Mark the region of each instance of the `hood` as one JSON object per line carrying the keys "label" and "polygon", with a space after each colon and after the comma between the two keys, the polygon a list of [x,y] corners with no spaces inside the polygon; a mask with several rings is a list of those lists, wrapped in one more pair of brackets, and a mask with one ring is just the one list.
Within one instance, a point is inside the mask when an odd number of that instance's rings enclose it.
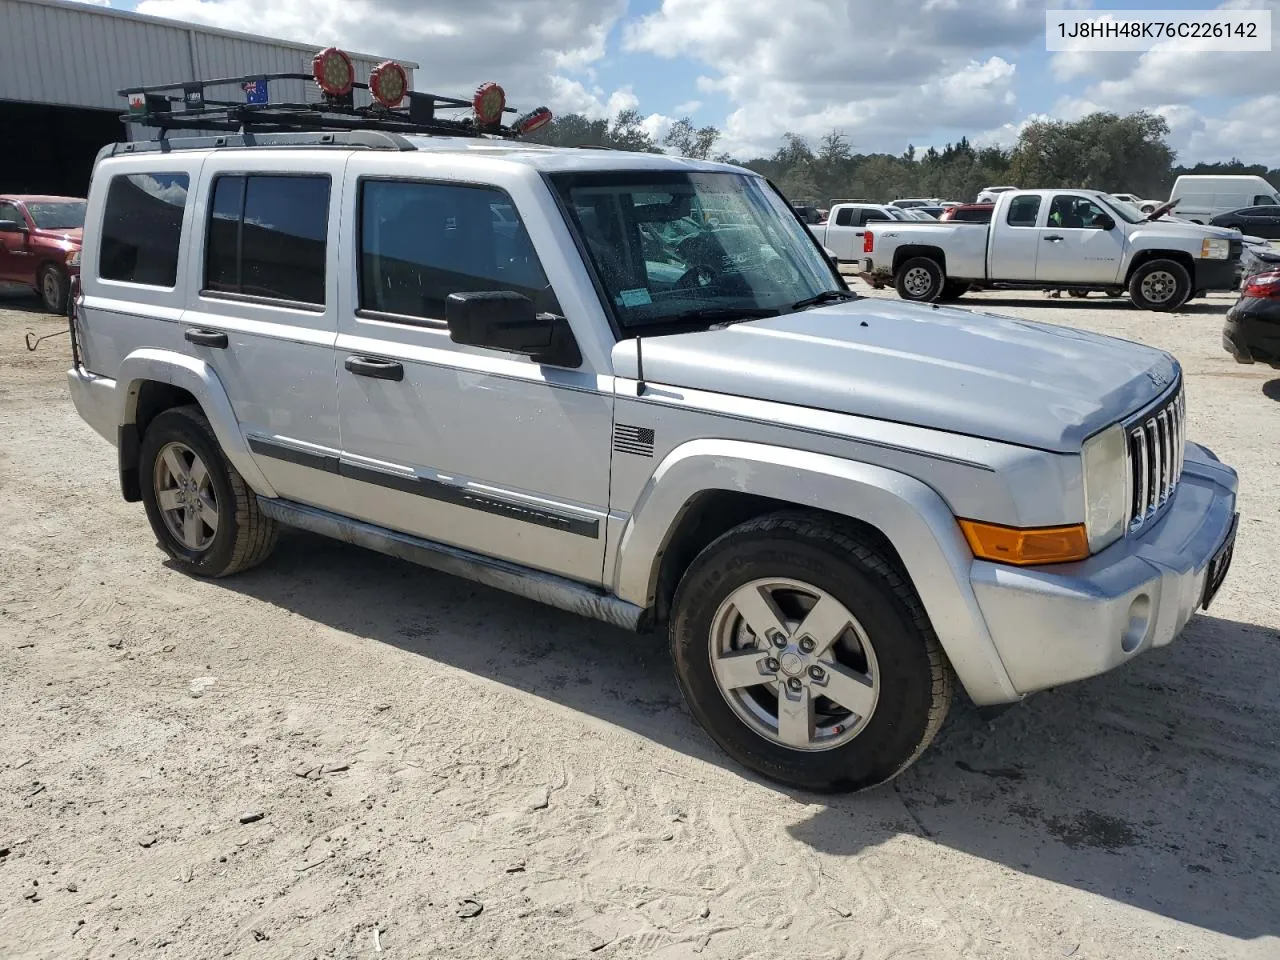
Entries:
{"label": "hood", "polygon": [[1169,236],[1184,236],[1192,238],[1219,238],[1231,240],[1242,240],[1242,234],[1238,229],[1209,225],[1198,224],[1188,220],[1162,217],[1154,221],[1148,221],[1138,225],[1142,229],[1150,229],[1157,228]]}
{"label": "hood", "polygon": [[[642,349],[645,381],[910,424],[1052,451],[1078,452],[1085,438],[1155,400],[1179,375],[1174,358],[1150,347],[1069,328],[961,309],[868,298],[702,332],[645,338]],[[615,368],[621,376],[635,377],[635,342],[628,339],[615,347]]]}
{"label": "hood", "polygon": [[49,239],[62,240],[77,246],[82,244],[83,228],[55,229],[38,228],[33,231],[33,235]]}

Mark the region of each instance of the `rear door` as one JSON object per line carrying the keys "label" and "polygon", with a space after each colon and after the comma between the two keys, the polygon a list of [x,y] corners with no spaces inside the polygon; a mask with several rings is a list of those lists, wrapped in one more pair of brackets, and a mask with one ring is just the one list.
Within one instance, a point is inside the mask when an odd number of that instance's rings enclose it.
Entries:
{"label": "rear door", "polygon": [[338,211],[346,153],[341,151],[278,151],[266,156],[246,149],[209,156],[201,178],[193,247],[193,285],[182,320],[188,350],[212,366],[226,389],[240,427],[263,473],[281,497],[322,507],[339,507],[344,489],[337,473],[339,442],[334,356],[337,323],[336,278],[339,270]]}
{"label": "rear door", "polygon": [[1125,235],[1120,223],[1116,222],[1107,230],[1100,221],[1112,215],[1089,197],[1068,193],[1052,194],[1047,220],[1038,230],[1039,237],[1035,275],[1038,282],[1088,283],[1109,284],[1118,282],[1122,265]]}
{"label": "rear door", "polygon": [[1044,204],[1039,194],[1018,194],[1010,200],[1003,218],[991,224],[991,250],[987,273],[992,280],[1032,281],[1036,279],[1037,260],[1040,252],[1039,227]]}

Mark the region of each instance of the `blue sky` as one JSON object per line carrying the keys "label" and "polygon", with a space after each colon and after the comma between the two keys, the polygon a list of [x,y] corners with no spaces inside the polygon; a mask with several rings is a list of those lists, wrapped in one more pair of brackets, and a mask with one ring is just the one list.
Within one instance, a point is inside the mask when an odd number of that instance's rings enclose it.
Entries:
{"label": "blue sky", "polygon": [[[1027,120],[1046,116],[1073,119],[1094,109],[1157,111],[1171,123],[1171,143],[1184,160],[1239,158],[1274,163],[1280,149],[1280,47],[1273,53],[1197,53],[1166,49],[1143,53],[1046,53],[1043,3],[1036,0],[784,0],[436,0],[113,0],[116,7],[319,44],[334,42],[368,53],[413,59],[421,64],[414,81],[419,88],[456,93],[489,78],[503,82],[512,103],[599,115],[634,106],[658,137],[680,115],[724,131],[723,147],[743,158],[773,151],[788,130],[814,139],[835,128],[846,135],[856,150],[901,152],[908,143],[936,146],[964,135],[977,142],[1012,143]],[[1199,0],[1161,0],[1157,3],[1056,0],[1050,6],[1119,10],[1206,9],[1215,5]],[[1219,6],[1276,9],[1280,0],[1229,0]]]}

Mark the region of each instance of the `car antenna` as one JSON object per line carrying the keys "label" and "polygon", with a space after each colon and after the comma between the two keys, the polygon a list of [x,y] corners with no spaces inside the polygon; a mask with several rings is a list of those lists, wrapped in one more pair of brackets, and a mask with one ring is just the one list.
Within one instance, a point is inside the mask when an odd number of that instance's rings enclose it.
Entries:
{"label": "car antenna", "polygon": [[642,339],[638,334],[636,337],[637,357],[637,381],[636,390],[637,396],[643,395],[647,389],[647,385],[645,381],[643,369],[642,346]]}

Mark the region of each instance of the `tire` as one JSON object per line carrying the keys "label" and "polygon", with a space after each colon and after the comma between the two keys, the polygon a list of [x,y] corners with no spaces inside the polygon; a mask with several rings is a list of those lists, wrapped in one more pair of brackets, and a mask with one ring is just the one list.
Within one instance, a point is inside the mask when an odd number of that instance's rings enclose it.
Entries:
{"label": "tire", "polygon": [[45,308],[50,312],[56,314],[62,314],[66,312],[69,284],[67,275],[64,269],[54,264],[48,264],[40,269],[37,280],[38,284],[37,292]]}
{"label": "tire", "polygon": [[894,281],[896,289],[901,299],[918,302],[933,302],[941,296],[946,280],[941,266],[933,259],[926,257],[916,257],[905,261],[895,273]]}
{"label": "tire", "polygon": [[[846,792],[881,785],[906,769],[930,744],[943,723],[953,695],[954,676],[914,589],[894,567],[855,531],[803,513],[780,513],[749,521],[723,534],[694,559],[677,588],[670,625],[670,645],[679,686],[695,718],[726,753],[749,769],[788,786],[817,792]],[[831,623],[852,622],[836,635],[835,656],[808,649],[797,628],[810,600],[797,585],[838,610]],[[761,597],[760,583],[770,581],[778,604],[762,603],[751,616],[758,621],[782,610],[782,627],[792,634],[783,647],[754,637],[737,605],[739,598]],[[788,724],[793,743],[806,742],[806,749],[783,743],[779,706],[787,692],[786,684],[801,684],[795,696],[812,705],[819,724]],[[864,699],[860,711],[846,710],[835,698],[849,692]],[[738,681],[717,679],[729,662],[739,669]],[[763,669],[782,679],[752,683],[752,671]],[[720,659],[712,651],[726,652],[726,642],[737,658]],[[830,698],[809,691],[832,691]]]}
{"label": "tire", "polygon": [[1186,268],[1175,260],[1165,259],[1155,259],[1142,264],[1132,273],[1129,283],[1129,292],[1134,305],[1143,309],[1160,312],[1167,312],[1178,309],[1188,298],[1191,292],[1191,279]]}
{"label": "tire", "polygon": [[1071,297],[1083,299],[1088,297],[1088,291],[1084,290],[1068,290],[1069,294]]}
{"label": "tire", "polygon": [[[142,500],[159,545],[184,573],[205,578],[223,577],[251,568],[266,559],[276,544],[278,533],[276,522],[262,514],[257,498],[223,454],[206,417],[197,406],[184,406],[160,412],[147,428],[141,444],[139,466]],[[181,507],[167,511],[160,501],[173,495],[186,502],[203,504],[202,518],[186,527],[187,510]],[[172,457],[177,457],[186,479],[197,485],[184,491]],[[197,458],[204,465],[203,480],[192,458]],[[205,518],[216,520],[211,526]]]}
{"label": "tire", "polygon": [[969,283],[958,281],[947,280],[944,283],[940,294],[937,299],[940,302],[950,302],[958,299],[966,293],[969,289]]}

